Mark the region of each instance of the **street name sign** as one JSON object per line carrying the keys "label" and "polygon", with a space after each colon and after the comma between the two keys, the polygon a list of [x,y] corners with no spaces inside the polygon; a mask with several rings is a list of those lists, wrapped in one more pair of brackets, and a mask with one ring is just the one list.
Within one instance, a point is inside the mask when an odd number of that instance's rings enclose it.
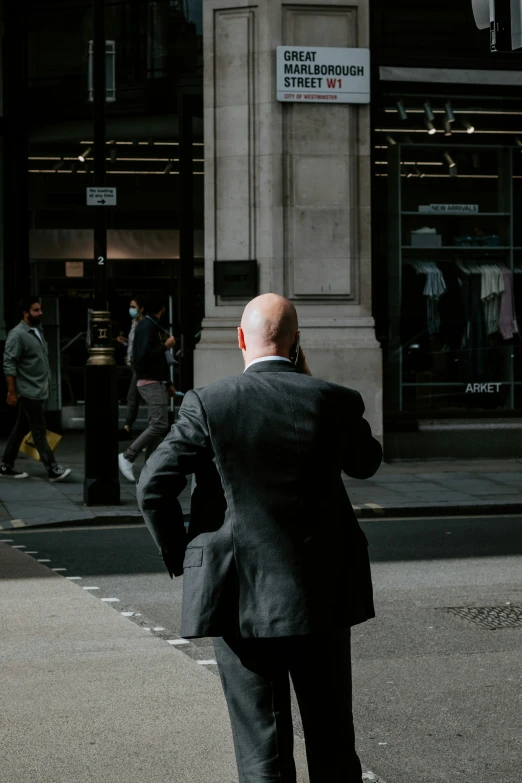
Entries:
{"label": "street name sign", "polygon": [[86,187],[86,202],[88,206],[115,206],[117,202],[117,191],[116,187]]}
{"label": "street name sign", "polygon": [[366,104],[370,103],[370,49],[360,48],[310,47],[306,46],[278,46],[277,51],[277,100],[283,102],[328,103],[345,103]]}

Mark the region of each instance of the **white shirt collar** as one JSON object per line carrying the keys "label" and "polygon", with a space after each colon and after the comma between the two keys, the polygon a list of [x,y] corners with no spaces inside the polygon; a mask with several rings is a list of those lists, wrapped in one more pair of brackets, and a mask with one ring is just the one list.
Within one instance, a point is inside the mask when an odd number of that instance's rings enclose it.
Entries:
{"label": "white shirt collar", "polygon": [[291,363],[289,359],[285,357],[274,355],[270,355],[268,356],[260,357],[249,362],[245,367],[245,371],[250,367],[255,364],[261,362],[278,360],[279,361],[285,361]]}

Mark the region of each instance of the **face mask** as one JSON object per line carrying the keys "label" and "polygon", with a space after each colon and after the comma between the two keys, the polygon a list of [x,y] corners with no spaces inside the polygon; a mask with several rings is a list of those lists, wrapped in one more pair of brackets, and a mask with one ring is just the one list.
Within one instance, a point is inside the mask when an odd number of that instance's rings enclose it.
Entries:
{"label": "face mask", "polygon": [[135,308],[131,308],[133,307],[129,308],[129,313],[130,317],[134,319],[135,318],[138,316],[138,310]]}

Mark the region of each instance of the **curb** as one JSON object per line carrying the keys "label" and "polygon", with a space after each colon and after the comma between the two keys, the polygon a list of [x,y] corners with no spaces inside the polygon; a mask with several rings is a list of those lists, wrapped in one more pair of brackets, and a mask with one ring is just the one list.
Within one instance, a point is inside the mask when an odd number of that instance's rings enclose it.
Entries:
{"label": "curb", "polygon": [[522,514],[522,503],[503,503],[494,502],[492,503],[446,504],[437,506],[431,505],[426,505],[391,507],[385,507],[374,504],[365,504],[365,506],[354,506],[356,517],[362,519],[389,518],[399,518],[453,516],[474,515],[474,516],[516,514]]}
{"label": "curb", "polygon": [[[383,507],[373,503],[362,506],[353,506],[357,518],[362,520],[394,518],[440,517],[481,516],[516,514],[522,515],[522,503],[492,503],[431,506]],[[130,514],[102,514],[91,517],[67,520],[41,522],[33,525],[19,519],[1,519],[0,534],[7,531],[26,529],[58,528],[65,527],[108,525],[144,525],[143,519],[140,513]],[[184,520],[187,525],[190,518],[190,514],[184,514]]]}

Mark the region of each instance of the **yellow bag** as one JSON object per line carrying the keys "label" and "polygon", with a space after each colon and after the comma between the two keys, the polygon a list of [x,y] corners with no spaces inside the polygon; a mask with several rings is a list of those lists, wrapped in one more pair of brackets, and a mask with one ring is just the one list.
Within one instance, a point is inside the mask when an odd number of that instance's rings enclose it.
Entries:
{"label": "yellow bag", "polygon": [[[25,453],[34,459],[40,462],[40,456],[32,439],[30,431],[24,438],[20,447],[20,451]],[[62,436],[46,429],[46,437],[51,450],[54,452],[57,446],[61,440]]]}

